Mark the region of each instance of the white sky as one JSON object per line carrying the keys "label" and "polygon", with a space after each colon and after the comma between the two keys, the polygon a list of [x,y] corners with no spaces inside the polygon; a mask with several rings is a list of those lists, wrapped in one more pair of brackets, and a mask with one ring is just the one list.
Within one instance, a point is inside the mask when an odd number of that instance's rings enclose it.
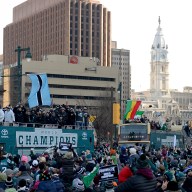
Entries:
{"label": "white sky", "polygon": [[[118,42],[118,48],[122,48],[130,50],[130,62],[132,70],[132,89],[141,90],[149,89],[150,84],[150,80],[149,76],[150,72],[150,56],[151,46],[153,42],[158,24],[158,16],[161,16],[161,24],[166,44],[168,44],[168,49],[169,53],[168,56],[170,64],[169,66],[170,80],[170,88],[182,90],[184,86],[192,86],[192,32],[192,13],[191,9],[192,5],[192,0],[114,0],[100,0],[112,13],[112,39]],[[3,54],[3,28],[8,24],[12,22],[12,8],[17,5],[25,1],[26,0],[0,0],[0,54]]]}

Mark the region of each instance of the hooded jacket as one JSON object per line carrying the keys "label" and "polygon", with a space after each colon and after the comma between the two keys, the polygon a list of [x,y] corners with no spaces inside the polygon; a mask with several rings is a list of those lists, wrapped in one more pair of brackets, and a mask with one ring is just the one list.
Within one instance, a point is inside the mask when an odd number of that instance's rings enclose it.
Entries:
{"label": "hooded jacket", "polygon": [[132,176],[124,182],[119,185],[115,190],[115,192],[147,192],[151,192],[155,191],[157,182],[151,170],[152,169],[146,168],[141,168],[137,170],[136,175]]}
{"label": "hooded jacket", "polygon": [[130,168],[126,166],[120,171],[120,172],[118,176],[118,178],[119,184],[125,182],[129,177],[133,176],[133,174]]}

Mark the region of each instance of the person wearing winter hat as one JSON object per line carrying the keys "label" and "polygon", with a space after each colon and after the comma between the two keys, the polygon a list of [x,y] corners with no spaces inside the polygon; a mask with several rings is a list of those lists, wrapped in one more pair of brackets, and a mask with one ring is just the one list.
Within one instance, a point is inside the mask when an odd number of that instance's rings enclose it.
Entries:
{"label": "person wearing winter hat", "polygon": [[129,149],[130,155],[128,159],[129,165],[133,172],[137,171],[136,170],[136,163],[139,158],[139,156],[136,152],[136,149],[132,147],[132,148]]}
{"label": "person wearing winter hat", "polygon": [[111,149],[110,152],[110,156],[112,160],[114,165],[117,165],[116,149],[115,151],[115,149]]}
{"label": "person wearing winter hat", "polygon": [[6,180],[5,185],[6,187],[5,192],[16,192],[16,190],[13,185],[13,182],[12,177],[8,176]]}
{"label": "person wearing winter hat", "polygon": [[75,178],[77,178],[77,177],[81,179],[85,174],[86,169],[83,167],[79,167],[79,168],[75,170]]}
{"label": "person wearing winter hat", "polygon": [[74,175],[73,176],[74,170],[74,162],[73,153],[71,151],[67,152],[64,156],[64,158],[62,158],[62,167],[61,176],[64,183],[64,185],[71,185],[72,183],[72,182]]}
{"label": "person wearing winter hat", "polygon": [[33,179],[29,174],[27,170],[25,165],[21,165],[19,168],[19,174],[17,175],[19,175],[16,180],[17,185],[18,185],[20,180],[23,179],[24,179],[28,180],[29,184],[32,184],[33,183]]}
{"label": "person wearing winter hat", "polygon": [[30,166],[28,162],[29,161],[27,156],[23,155],[22,154],[21,161],[19,167],[23,165],[26,166],[27,171],[30,171]]}
{"label": "person wearing winter hat", "polygon": [[37,189],[37,192],[39,191],[44,192],[50,191],[51,192],[57,192],[57,189],[55,183],[51,181],[52,177],[49,171],[50,170],[44,170],[46,171],[42,171],[44,172],[40,174],[39,178],[40,182]]}
{"label": "person wearing winter hat", "polygon": [[82,182],[79,178],[75,178],[72,183],[72,187],[74,192],[80,192],[85,190],[85,185],[84,187],[83,180]]}
{"label": "person wearing winter hat", "polygon": [[46,158],[43,156],[41,156],[38,158],[40,164],[41,163],[45,163],[46,165]]}
{"label": "person wearing winter hat", "polygon": [[13,176],[14,172],[12,169],[6,169],[5,173],[7,176],[8,178],[8,176],[11,177]]}
{"label": "person wearing winter hat", "polygon": [[18,184],[18,188],[17,192],[27,192],[28,190],[27,183],[26,179],[21,179]]}
{"label": "person wearing winter hat", "polygon": [[7,178],[5,183],[6,189],[5,191],[8,192],[12,192],[13,190],[13,192],[17,190],[14,188],[16,182],[16,178],[14,176],[14,171],[11,169],[6,169],[5,174],[6,172]]}
{"label": "person wearing winter hat", "polygon": [[105,192],[114,192],[114,187],[112,181],[108,181],[105,185],[105,190],[106,188]]}
{"label": "person wearing winter hat", "polygon": [[171,181],[175,180],[173,173],[170,171],[166,171],[163,176],[163,180],[167,180],[168,182]]}
{"label": "person wearing winter hat", "polygon": [[139,192],[143,191],[144,192],[151,192],[155,191],[157,182],[156,179],[153,174],[151,169],[149,167],[148,160],[147,158],[143,153],[138,160],[136,164],[137,168],[137,170],[136,174],[130,177],[124,182],[119,185],[115,190],[115,192],[125,192],[130,191]]}
{"label": "person wearing winter hat", "polygon": [[0,173],[0,188],[5,189],[6,188],[5,184],[6,178],[7,180],[7,175],[5,173],[1,172]]}
{"label": "person wearing winter hat", "polygon": [[89,150],[87,150],[86,153],[86,159],[87,163],[86,166],[86,170],[87,172],[91,172],[95,166],[95,161],[93,159],[91,154]]}
{"label": "person wearing winter hat", "polygon": [[126,163],[128,160],[128,155],[125,147],[123,145],[121,148],[121,152],[119,158],[121,164],[126,165]]}

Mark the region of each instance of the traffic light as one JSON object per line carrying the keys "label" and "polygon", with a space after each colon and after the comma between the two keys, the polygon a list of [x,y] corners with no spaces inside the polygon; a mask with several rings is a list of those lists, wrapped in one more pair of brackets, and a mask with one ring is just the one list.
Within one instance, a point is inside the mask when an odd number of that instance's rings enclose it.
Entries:
{"label": "traffic light", "polygon": [[118,103],[113,103],[113,124],[119,124],[120,122],[120,104]]}

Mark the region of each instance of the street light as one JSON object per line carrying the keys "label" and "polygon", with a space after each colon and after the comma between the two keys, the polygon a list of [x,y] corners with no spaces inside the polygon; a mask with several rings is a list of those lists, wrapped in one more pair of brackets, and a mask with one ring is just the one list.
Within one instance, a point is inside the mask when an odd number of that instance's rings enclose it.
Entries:
{"label": "street light", "polygon": [[21,52],[23,51],[27,52],[25,56],[25,58],[26,58],[28,62],[30,62],[32,57],[29,46],[28,48],[21,48],[19,45],[16,50],[15,48],[15,52],[17,52],[17,60],[18,76],[18,102],[22,101],[21,100],[21,88],[22,90],[21,83],[21,78],[22,74],[21,71],[22,73],[21,68]]}
{"label": "street light", "polygon": [[122,97],[121,99],[122,95],[122,82],[120,82],[118,86],[118,90],[117,88],[118,93],[120,93],[119,101],[120,105],[120,121],[121,119],[121,115],[122,117],[121,113],[121,109]]}

